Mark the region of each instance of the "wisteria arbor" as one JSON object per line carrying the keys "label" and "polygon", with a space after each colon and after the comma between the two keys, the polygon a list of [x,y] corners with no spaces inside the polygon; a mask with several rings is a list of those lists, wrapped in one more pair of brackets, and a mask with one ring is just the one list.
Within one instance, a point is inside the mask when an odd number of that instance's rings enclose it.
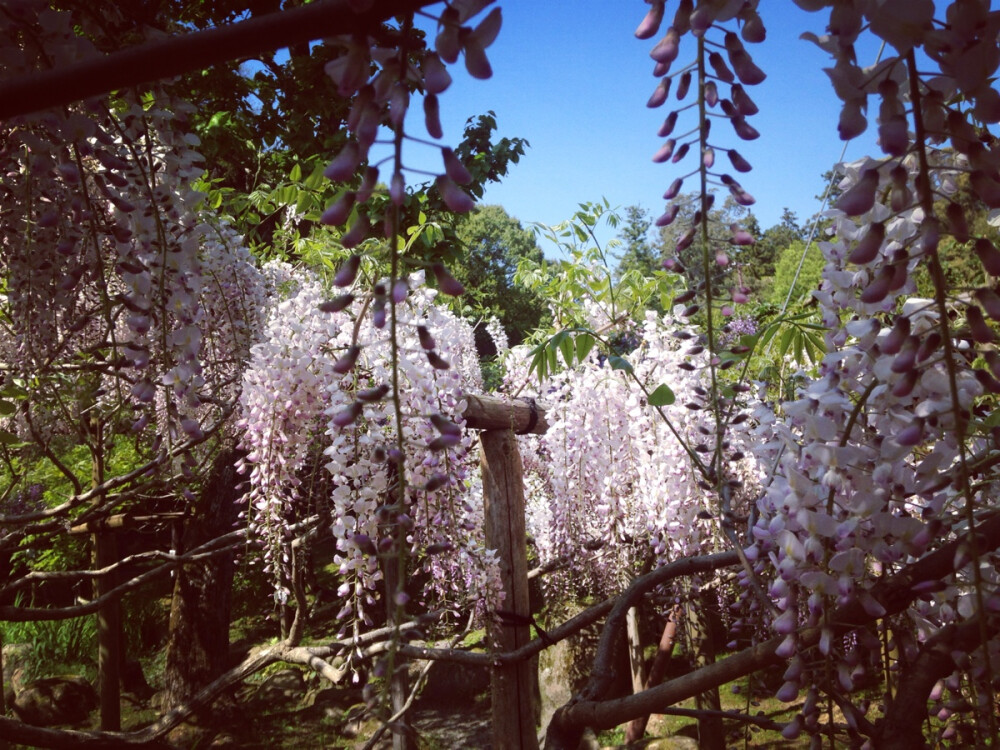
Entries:
{"label": "wisteria arbor", "polygon": [[[390,687],[370,700],[387,722],[406,707],[396,669],[403,658],[452,660],[492,667],[530,658],[589,619],[606,618],[591,680],[548,724],[546,748],[575,748],[585,727],[606,728],[642,717],[766,667],[784,667],[779,699],[805,701],[781,732],[823,746],[915,747],[929,741],[965,746],[997,744],[1000,515],[995,508],[1000,360],[995,350],[1000,252],[971,214],[1000,208],[1000,160],[991,128],[999,119],[1000,13],[981,0],[795,0],[808,11],[829,10],[828,35],[812,39],[835,60],[828,71],[843,108],[836,130],[846,140],[876,123],[882,155],[839,167],[841,196],[829,214],[834,232],[819,243],[827,265],[817,293],[825,353],[784,401],[755,377],[754,362],[782,332],[780,324],[737,340],[726,323],[748,296],[726,273],[754,238],[736,224],[721,236],[709,220],[716,187],[746,206],[755,199],[732,174],[752,171],[733,144],[758,137],[749,89],[765,80],[744,44],[767,43],[754,0],[651,1],[635,36],[649,40],[657,83],[647,106],[678,105],[664,119],[655,158],[685,172],[665,175],[667,202],[694,186],[696,203],[676,249],[701,267],[687,276],[676,257],[664,263],[692,288],[662,287],[668,315],[643,314],[643,280],[612,278],[600,249],[585,251],[561,279],[524,269],[554,303],[555,330],[507,356],[507,391],[549,403],[547,435],[522,439],[526,479],[536,490],[530,523],[544,563],[569,560],[609,600],[512,653],[483,654],[406,643],[405,632],[478,601],[487,619],[503,606],[495,556],[481,541],[473,437],[464,427],[465,396],[481,386],[467,325],[435,304],[435,294],[463,291],[438,257],[413,251],[435,231],[432,223],[405,225],[414,195],[406,189],[403,155],[418,131],[440,140],[439,107],[459,58],[476,79],[492,75],[486,51],[500,33],[501,11],[486,0],[444,3],[329,0],[209,32],[183,33],[106,56],[95,52],[79,19],[26,0],[0,9],[7,22],[0,40],[3,190],[2,385],[3,549],[20,551],[70,525],[95,533],[136,514],[207,513],[205,492],[237,462],[247,481],[246,528],[224,529],[179,554],[152,551],[112,565],[98,547],[97,570],[27,572],[0,590],[6,596],[42,580],[102,581],[99,598],[69,607],[0,606],[3,620],[68,617],[94,612],[147,579],[213,556],[248,534],[260,546],[280,602],[292,605],[283,643],[257,652],[147,730],[137,733],[42,731],[0,716],[5,736],[36,744],[154,742],[184,715],[257,669],[280,659],[307,664],[334,680],[357,665],[330,659],[380,641],[374,672]],[[341,187],[321,222],[339,228],[346,259],[329,290],[307,273],[277,264],[258,269],[233,231],[207,211],[190,184],[199,173],[195,139],[185,132],[185,108],[154,86],[158,77],[322,36],[341,53],[325,66],[337,95],[351,99],[347,143],[324,173]],[[652,592],[691,590],[725,567],[736,571],[732,652],[685,675],[617,699],[608,696],[627,612]],[[299,561],[311,538],[333,530],[341,576],[341,642],[302,647],[307,608]],[[442,145],[442,172],[429,190],[449,211],[469,211],[469,169]],[[989,282],[972,289],[950,287],[938,251],[947,236],[977,258]],[[65,498],[36,507],[23,470],[37,460],[55,467]],[[893,52],[871,68],[858,67],[853,46],[862,33],[882,38]],[[873,676],[884,692],[884,715],[856,701],[858,685]],[[429,43],[412,31],[415,12],[437,17],[439,33]],[[704,746],[724,746],[711,705],[703,705]],[[368,157],[381,125],[389,130],[392,155],[374,164]],[[588,246],[594,216],[583,213],[569,227]],[[682,208],[671,202],[656,224],[672,225]],[[927,274],[933,295],[916,297],[916,275]],[[576,552],[589,545],[607,549],[600,563]],[[119,460],[125,444],[135,445],[127,468]],[[407,588],[416,570],[427,585]],[[930,704],[940,722],[925,725]]]}

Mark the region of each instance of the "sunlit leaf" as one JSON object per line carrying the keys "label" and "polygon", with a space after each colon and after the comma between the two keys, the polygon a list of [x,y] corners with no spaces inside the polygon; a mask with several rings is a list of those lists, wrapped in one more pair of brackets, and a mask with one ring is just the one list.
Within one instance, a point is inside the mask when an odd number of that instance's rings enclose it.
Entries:
{"label": "sunlit leaf", "polygon": [[660,384],[648,397],[648,403],[653,406],[669,406],[675,402],[675,395],[668,385],[664,384]]}

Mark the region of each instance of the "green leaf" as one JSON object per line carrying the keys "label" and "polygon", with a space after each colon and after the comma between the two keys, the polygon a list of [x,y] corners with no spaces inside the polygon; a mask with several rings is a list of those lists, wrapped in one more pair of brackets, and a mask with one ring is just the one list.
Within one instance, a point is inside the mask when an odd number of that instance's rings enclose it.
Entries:
{"label": "green leaf", "polygon": [[297,182],[301,180],[302,172],[300,164],[296,163],[292,168],[289,175],[289,180],[293,182]]}
{"label": "green leaf", "polygon": [[304,187],[311,190],[318,190],[323,183],[324,179],[323,174],[324,166],[319,163],[304,183]]}
{"label": "green leaf", "polygon": [[669,406],[675,402],[675,395],[668,385],[664,384],[660,384],[648,397],[648,403],[653,406]]}
{"label": "green leaf", "polygon": [[795,328],[789,327],[783,332],[778,344],[778,356],[783,357],[787,355],[789,347],[790,347],[794,336],[796,332]]}
{"label": "green leaf", "polygon": [[567,367],[572,367],[574,362],[575,348],[573,339],[567,335],[559,342],[559,347]]}
{"label": "green leaf", "polygon": [[10,446],[16,445],[20,443],[19,438],[14,434],[6,430],[0,429],[0,444]]}
{"label": "green leaf", "polygon": [[6,401],[0,401],[0,416],[9,416],[15,413],[16,409],[15,405],[13,403]]}
{"label": "green leaf", "polygon": [[582,362],[590,352],[595,344],[595,338],[589,333],[579,333],[575,339],[576,355],[578,361]]}
{"label": "green leaf", "polygon": [[633,371],[632,365],[627,360],[620,356],[616,355],[611,355],[608,359],[609,364],[613,370],[622,370],[629,373]]}

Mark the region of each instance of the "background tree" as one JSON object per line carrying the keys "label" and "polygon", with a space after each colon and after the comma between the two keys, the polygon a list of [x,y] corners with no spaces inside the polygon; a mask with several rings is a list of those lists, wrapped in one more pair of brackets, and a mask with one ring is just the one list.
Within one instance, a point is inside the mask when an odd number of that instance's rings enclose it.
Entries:
{"label": "background tree", "polygon": [[649,231],[653,225],[647,210],[636,204],[625,207],[624,225],[618,235],[623,247],[616,270],[618,277],[631,270],[635,270],[647,276],[662,268],[662,257],[650,241]]}
{"label": "background tree", "polygon": [[[476,316],[492,316],[499,319],[511,345],[520,344],[527,334],[535,330],[547,316],[547,310],[543,299],[536,293],[519,284],[515,279],[518,264],[524,260],[542,264],[543,255],[535,240],[533,233],[524,229],[518,220],[510,216],[501,206],[485,205],[477,208],[461,218],[455,227],[455,234],[463,250],[454,273],[467,289],[462,304],[470,306]],[[483,337],[484,332],[480,326],[477,330],[477,345],[483,352],[493,345]]]}
{"label": "background tree", "polygon": [[779,251],[769,297],[769,301],[780,308],[787,301],[792,306],[810,301],[810,292],[818,287],[826,262],[816,242],[811,243],[807,251],[803,240],[795,239]]}

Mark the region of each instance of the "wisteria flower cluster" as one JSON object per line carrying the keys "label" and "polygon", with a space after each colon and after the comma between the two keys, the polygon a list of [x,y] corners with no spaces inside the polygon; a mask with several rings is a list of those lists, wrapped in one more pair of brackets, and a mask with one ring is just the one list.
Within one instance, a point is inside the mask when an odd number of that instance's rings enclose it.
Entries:
{"label": "wisteria flower cluster", "polygon": [[[473,493],[476,456],[470,434],[464,430],[465,392],[483,388],[471,327],[433,303],[436,292],[423,285],[422,273],[400,281],[391,292],[380,282],[371,294],[328,301],[318,283],[300,272],[288,298],[274,307],[263,342],[253,348],[253,358],[244,377],[241,420],[251,527],[266,546],[265,558],[276,579],[279,596],[287,596],[288,522],[318,510],[328,518],[337,544],[343,606],[339,616],[346,622],[368,621],[385,570],[401,554],[431,574],[425,600],[448,597],[453,601],[484,597],[483,606],[496,605],[502,595],[493,554],[481,542],[481,490]],[[310,498],[303,477],[314,468],[314,446],[319,446],[333,489],[329,498]],[[396,326],[393,334],[379,306],[389,293],[395,295]],[[393,594],[403,604],[411,594],[401,588]]]}
{"label": "wisteria flower cluster", "polygon": [[[336,182],[349,181],[369,158],[371,148],[376,143],[380,125],[387,124],[393,129],[393,142],[402,146],[404,141],[427,143],[406,131],[405,121],[414,89],[420,89],[423,96],[424,125],[428,135],[435,140],[443,138],[439,97],[452,83],[447,67],[463,56],[468,73],[478,79],[490,78],[492,70],[485,51],[497,37],[502,21],[501,9],[493,8],[474,28],[464,25],[488,6],[492,0],[460,0],[448,4],[438,18],[438,30],[433,50],[414,44],[412,48],[379,45],[376,40],[347,37],[330,40],[343,48],[342,54],[326,64],[326,72],[334,82],[340,95],[354,98],[347,124],[352,137],[326,168],[325,175]],[[322,222],[332,225],[341,225],[351,220],[351,228],[340,240],[345,247],[354,247],[369,234],[375,209],[367,204],[380,179],[380,162],[367,164],[359,188],[345,191],[323,214]],[[473,199],[460,187],[473,179],[451,147],[440,147],[444,171],[435,179],[435,188],[449,210],[462,213],[473,209]],[[402,206],[406,197],[405,169],[398,152],[382,160],[393,162],[388,184],[388,195],[393,206]],[[392,225],[392,212],[384,212],[384,237],[389,237],[399,228]]]}
{"label": "wisteria flower cluster", "polygon": [[[707,351],[692,330],[678,318],[649,312],[637,329],[639,347],[628,355],[634,377],[593,350],[583,361],[552,376],[534,396],[545,403],[549,427],[544,435],[521,437],[527,484],[531,487],[528,526],[543,563],[561,558],[574,559],[571,577],[546,581],[552,590],[577,596],[584,582],[594,590],[609,595],[635,574],[637,564],[650,554],[661,563],[710,550],[718,536],[721,516],[713,487],[703,482],[716,431],[708,399]],[[733,494],[745,500],[759,485],[754,462],[744,457],[740,427],[735,427],[726,450],[725,478],[739,488]],[[509,383],[520,383],[527,377],[525,350],[515,347],[507,359]],[[660,408],[649,404],[646,395],[667,381],[676,401]],[[593,555],[582,554],[582,549],[601,549]]]}
{"label": "wisteria flower cluster", "polygon": [[[823,628],[818,651],[836,667],[835,686],[848,693],[870,668],[862,655],[879,644],[867,630],[844,641],[834,637],[829,615],[835,606],[858,601],[873,618],[886,611],[868,592],[877,580],[952,539],[965,539],[991,510],[996,492],[992,476],[978,463],[991,449],[992,439],[982,421],[1000,391],[992,322],[1000,319],[993,282],[959,295],[946,284],[938,247],[945,234],[977,255],[989,277],[1000,273],[999,252],[988,238],[973,234],[959,198],[963,183],[991,208],[996,202],[1000,156],[971,123],[1000,122],[996,91],[984,83],[997,64],[997,19],[982,2],[952,3],[945,24],[934,24],[931,3],[839,3],[831,16],[830,35],[813,39],[838,61],[829,72],[837,94],[845,101],[839,129],[846,139],[866,129],[867,96],[878,96],[879,143],[886,156],[840,166],[842,194],[830,216],[833,237],[819,244],[827,263],[817,298],[825,326],[828,351],[817,376],[775,414],[759,408],[759,459],[777,471],[759,503],[760,517],[753,530],[754,545],[747,549],[778,607],[772,629],[786,638],[778,652],[792,659],[778,697],[790,699],[807,686],[810,707],[790,731],[816,730],[818,685],[830,683],[828,668],[808,669],[796,639],[801,624]],[[970,541],[955,560],[954,575],[923,590],[892,631],[912,633],[914,647],[899,657],[903,663],[946,625],[987,616],[1000,603],[995,555],[980,554]],[[852,49],[863,19],[900,53],[868,69],[858,68]],[[954,701],[969,684],[982,699],[993,693],[989,654],[975,669],[958,659],[948,687]],[[912,51],[921,44],[940,68],[939,76],[918,71]],[[925,300],[915,296],[917,272],[929,274],[935,295]]]}
{"label": "wisteria flower cluster", "polygon": [[[24,374],[58,370],[61,364],[80,365],[85,352],[104,351],[100,364],[86,365],[103,376],[106,401],[132,404],[139,428],[152,420],[167,443],[203,436],[202,426],[220,403],[232,400],[249,346],[260,331],[263,285],[256,268],[237,233],[201,211],[202,195],[190,187],[202,173],[197,137],[186,131],[188,105],[171,100],[157,90],[143,103],[131,95],[13,120],[0,153],[2,212],[7,233],[0,254],[5,269],[7,321],[3,332],[5,360]],[[23,2],[4,11],[19,33],[3,35],[0,62],[6,74],[17,75],[53,65],[71,66],[98,54],[89,40],[73,30],[71,14],[51,10],[46,3]]]}

